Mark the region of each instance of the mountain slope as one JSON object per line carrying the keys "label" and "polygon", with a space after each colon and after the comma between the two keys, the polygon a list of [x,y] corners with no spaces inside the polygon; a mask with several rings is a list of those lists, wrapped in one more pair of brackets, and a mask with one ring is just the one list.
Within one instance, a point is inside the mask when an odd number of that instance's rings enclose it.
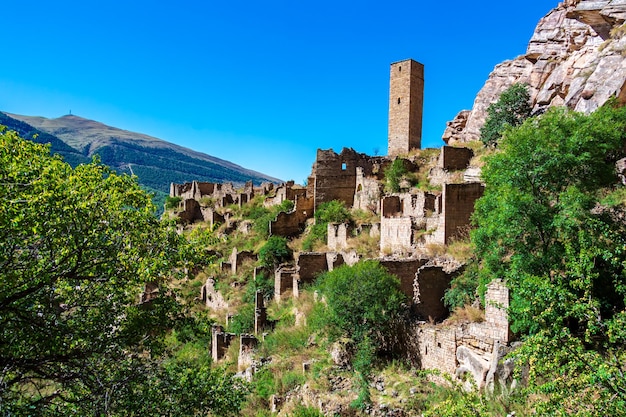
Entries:
{"label": "mountain slope", "polygon": [[30,125],[22,121],[18,120],[0,112],[0,125],[6,126],[8,130],[16,131],[21,137],[39,143],[46,143],[50,144],[50,150],[52,154],[60,154],[70,165],[75,166],[81,163],[87,163],[90,159],[55,136],[37,129]]}
{"label": "mountain slope", "polygon": [[71,147],[77,149],[87,158],[98,153],[103,163],[121,172],[132,173],[138,176],[140,183],[150,188],[168,193],[170,182],[181,183],[194,180],[213,182],[224,182],[243,183],[250,180],[257,184],[267,181],[280,183],[280,180],[215,157],[188,149],[150,136],[120,129],[73,115],[68,115],[54,119],[19,115],[6,113],[11,117],[60,139]]}

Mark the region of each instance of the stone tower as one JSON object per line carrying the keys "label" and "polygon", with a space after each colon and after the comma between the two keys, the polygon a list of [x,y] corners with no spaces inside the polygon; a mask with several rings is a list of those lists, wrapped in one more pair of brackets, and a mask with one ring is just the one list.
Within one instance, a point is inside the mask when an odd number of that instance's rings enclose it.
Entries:
{"label": "stone tower", "polygon": [[412,149],[417,149],[421,148],[424,79],[424,65],[411,59],[391,63],[390,76],[388,142],[388,156],[396,156],[407,153]]}

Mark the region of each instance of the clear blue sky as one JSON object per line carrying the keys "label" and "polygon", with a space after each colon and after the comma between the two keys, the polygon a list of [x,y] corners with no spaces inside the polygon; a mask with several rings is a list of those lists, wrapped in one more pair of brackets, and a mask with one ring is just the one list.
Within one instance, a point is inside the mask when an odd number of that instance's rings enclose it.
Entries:
{"label": "clear blue sky", "polygon": [[151,135],[281,178],[301,182],[308,176],[317,148],[341,150],[345,146],[369,154],[386,154],[389,63],[410,57],[425,64],[425,101],[422,147],[439,147],[446,122],[463,109],[470,109],[475,96],[496,64],[523,54],[538,20],[559,3],[555,0],[500,1],[410,1],[294,1],[134,1],[57,1],[3,0],[1,29],[3,63],[0,67],[0,111],[34,116],[57,117],[70,113],[120,128]]}

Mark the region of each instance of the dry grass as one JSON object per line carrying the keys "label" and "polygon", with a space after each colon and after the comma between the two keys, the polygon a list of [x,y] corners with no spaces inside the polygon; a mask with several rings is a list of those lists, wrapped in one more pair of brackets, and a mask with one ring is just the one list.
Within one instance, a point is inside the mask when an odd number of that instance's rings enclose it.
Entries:
{"label": "dry grass", "polygon": [[447,248],[445,244],[431,243],[429,243],[425,245],[425,250],[427,255],[431,257],[437,257],[445,255],[447,251]]}
{"label": "dry grass", "polygon": [[455,239],[448,245],[447,249],[447,253],[456,260],[462,263],[465,263],[471,259],[473,255],[473,247],[469,238],[464,239]]}
{"label": "dry grass", "polygon": [[453,324],[470,323],[479,323],[484,322],[485,318],[485,313],[482,309],[469,305],[462,307],[457,307],[453,312],[449,318],[444,321],[444,323],[449,325]]}
{"label": "dry grass", "polygon": [[370,236],[369,233],[362,233],[355,237],[348,240],[348,250],[354,249],[357,253],[357,254],[363,258],[374,258],[378,257],[380,250],[380,236]]}

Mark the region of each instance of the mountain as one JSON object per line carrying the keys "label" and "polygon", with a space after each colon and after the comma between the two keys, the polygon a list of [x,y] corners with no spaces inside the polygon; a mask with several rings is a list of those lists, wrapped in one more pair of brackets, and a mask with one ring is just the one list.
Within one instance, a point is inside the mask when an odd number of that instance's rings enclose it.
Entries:
{"label": "mountain", "polygon": [[466,142],[480,139],[480,128],[484,123],[488,106],[499,99],[500,94],[514,83],[524,83],[528,85],[534,112],[540,112],[551,106],[567,106],[577,111],[588,113],[598,108],[610,98],[616,95],[621,103],[626,103],[626,8],[626,0],[565,0],[539,21],[524,55],[497,65],[476,97],[472,110],[461,111],[453,121],[449,122],[442,139],[447,143]]}
{"label": "mountain", "polygon": [[17,119],[10,117],[6,114],[0,112],[0,125],[6,126],[10,130],[16,131],[21,137],[39,143],[46,143],[50,144],[51,153],[56,154],[60,154],[70,165],[75,166],[81,163],[88,163],[90,159],[55,136],[37,129],[26,123]]}
{"label": "mountain", "polygon": [[102,162],[120,172],[131,173],[137,176],[141,184],[151,189],[167,193],[171,182],[182,183],[194,180],[220,183],[229,181],[239,185],[251,180],[257,185],[263,182],[283,182],[278,179],[212,156],[186,148],[143,134],[127,131],[73,115],[68,115],[52,119],[6,113],[1,116],[0,122],[21,133],[26,132],[26,137],[32,139],[32,132],[39,133],[37,141],[51,143],[53,152],[58,152],[67,159],[68,155],[77,160],[90,158],[96,154],[100,156]]}

